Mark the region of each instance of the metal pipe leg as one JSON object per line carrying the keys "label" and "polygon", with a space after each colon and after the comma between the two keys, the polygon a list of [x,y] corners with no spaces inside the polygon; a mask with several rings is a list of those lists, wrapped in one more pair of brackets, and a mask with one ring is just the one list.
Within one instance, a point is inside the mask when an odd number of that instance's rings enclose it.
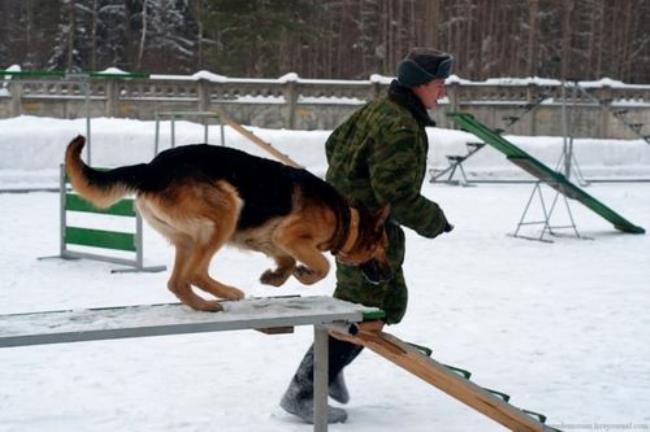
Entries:
{"label": "metal pipe leg", "polygon": [[316,325],[314,328],[314,396],[314,432],[326,432],[328,428],[328,367],[328,332],[326,328],[321,326]]}

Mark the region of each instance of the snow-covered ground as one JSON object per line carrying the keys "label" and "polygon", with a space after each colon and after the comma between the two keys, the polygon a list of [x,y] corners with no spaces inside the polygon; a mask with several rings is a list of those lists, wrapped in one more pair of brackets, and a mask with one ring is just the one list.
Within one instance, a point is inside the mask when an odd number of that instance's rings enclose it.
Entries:
{"label": "snow-covered ground", "polygon": [[[570,205],[581,233],[592,240],[558,237],[552,245],[507,237],[514,230],[533,185],[486,185],[464,188],[426,183],[422,192],[444,208],[457,230],[432,241],[408,232],[405,270],[410,289],[410,307],[404,322],[387,330],[405,340],[431,347],[437,360],[471,370],[475,383],[510,394],[515,405],[546,414],[550,423],[566,430],[650,430],[650,344],[650,294],[650,237],[623,234],[576,202]],[[312,336],[311,328],[297,328],[294,335],[270,336],[244,331],[0,349],[0,431],[309,431],[312,427],[300,424],[276,406]],[[175,300],[165,287],[168,274],[110,274],[115,265],[93,261],[36,260],[58,252],[58,193],[36,192],[24,194],[1,193],[0,314],[48,310],[169,302]],[[331,426],[331,431],[431,431],[454,432],[503,430],[500,426],[368,351],[346,371],[351,394],[348,424]],[[56,186],[57,168],[68,140],[84,130],[84,122],[22,117],[0,121],[0,189]],[[111,166],[150,159],[153,152],[153,123],[98,118],[93,121],[93,164]],[[637,177],[650,175],[650,146],[640,141],[576,140],[576,154],[586,176]],[[262,286],[256,278],[272,263],[263,256],[227,248],[218,254],[210,270],[217,278],[243,288],[249,296],[331,294],[334,276],[310,288],[291,280],[279,289]],[[650,228],[650,182],[591,185],[587,191],[637,225]],[[255,129],[260,136],[318,174],[325,171],[323,144],[328,131],[303,132]],[[431,129],[430,166],[444,166],[444,155],[459,152],[472,137],[459,131]],[[479,176],[520,177],[496,150],[486,148],[466,168]],[[532,154],[554,166],[563,146],[558,138],[509,137]],[[172,251],[160,236],[145,226],[145,257],[147,264],[171,264]],[[177,142],[201,142],[202,127],[188,123],[177,124]],[[229,129],[226,144],[260,153]],[[555,223],[565,223],[564,208],[559,207]],[[164,133],[163,149],[169,145],[168,132]]]}

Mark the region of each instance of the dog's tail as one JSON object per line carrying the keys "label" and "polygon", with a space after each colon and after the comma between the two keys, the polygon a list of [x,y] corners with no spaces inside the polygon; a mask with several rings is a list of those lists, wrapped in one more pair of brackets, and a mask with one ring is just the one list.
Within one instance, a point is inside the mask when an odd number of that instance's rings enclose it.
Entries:
{"label": "dog's tail", "polygon": [[85,164],[81,158],[81,152],[85,144],[85,138],[79,135],[70,142],[67,147],[65,157],[66,172],[74,189],[79,195],[99,208],[108,208],[127,194],[137,192],[141,189],[141,184],[146,168],[146,164],[142,164],[122,167],[110,170],[103,171],[92,168]]}

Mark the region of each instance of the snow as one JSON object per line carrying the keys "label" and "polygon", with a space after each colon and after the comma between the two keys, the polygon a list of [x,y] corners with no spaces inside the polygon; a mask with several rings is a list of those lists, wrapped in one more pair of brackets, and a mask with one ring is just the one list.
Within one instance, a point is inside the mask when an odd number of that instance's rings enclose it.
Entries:
{"label": "snow", "polygon": [[[484,185],[465,188],[425,183],[423,193],[440,204],[457,229],[432,241],[407,231],[406,273],[411,301],[404,322],[387,330],[404,340],[431,347],[437,360],[472,371],[475,383],[509,393],[513,404],[548,415],[549,423],[565,429],[604,430],[604,425],[617,425],[622,430],[650,429],[649,308],[650,236],[623,234],[578,203],[569,202],[579,229],[590,241],[560,235],[551,245],[510,238],[533,188],[531,184]],[[205,431],[310,431],[313,427],[301,424],[278,408],[278,402],[314,334],[309,327],[298,327],[293,335],[267,336],[251,330],[0,349],[0,431]],[[93,261],[36,260],[57,253],[59,246],[59,194],[35,191],[27,194],[0,194],[0,224],[2,228],[0,314],[176,302],[165,286],[169,273],[113,274],[109,270],[119,266]],[[503,428],[372,353],[366,351],[345,372],[351,395],[348,424],[330,426],[331,431],[378,432],[408,431],[489,432]],[[84,120],[57,120],[24,116],[0,121],[0,187],[55,185],[66,142],[84,130]],[[154,122],[93,118],[93,164],[109,166],[140,162],[152,158]],[[261,255],[227,248],[217,254],[210,272],[224,282],[242,288],[251,297],[286,295],[331,295],[334,275],[308,288],[291,279],[281,289],[262,286],[257,277],[273,263]],[[650,173],[650,146],[640,141],[584,139],[575,141],[577,159],[588,174],[621,178]],[[637,225],[650,228],[650,183],[602,183],[590,185],[587,191]],[[325,169],[323,145],[330,131],[251,130],[314,172],[322,175]],[[445,154],[464,150],[464,142],[476,139],[464,132],[431,128],[429,167],[444,165]],[[486,176],[513,175],[514,170],[497,151],[487,147],[467,162],[466,170]],[[561,137],[507,137],[552,166],[561,154]],[[146,264],[172,264],[173,253],[166,241],[145,225],[144,250]],[[202,125],[177,121],[177,143],[201,142]],[[226,144],[257,154],[262,152],[226,127]],[[554,223],[564,224],[567,213],[559,202]],[[169,147],[169,123],[161,128],[162,148]],[[220,137],[215,125],[209,137]]]}
{"label": "snow", "polygon": [[278,77],[278,81],[282,83],[292,82],[296,82],[300,79],[297,73],[292,72],[284,75],[279,78]]}
{"label": "snow", "polygon": [[369,81],[373,83],[388,84],[390,84],[394,78],[394,77],[390,76],[386,76],[378,74],[373,74],[369,77]]}
{"label": "snow", "polygon": [[129,72],[123,70],[116,67],[110,67],[98,73],[107,74],[129,74]]}
{"label": "snow", "polygon": [[[150,76],[151,79],[180,80],[190,80],[205,79],[217,82],[246,83],[284,83],[288,82],[322,84],[350,85],[372,83],[388,84],[396,77],[387,75],[371,74],[367,80],[308,79],[300,77],[296,72],[290,72],[276,79],[266,78],[244,78],[228,77],[208,71],[203,70],[191,75],[172,75],[154,74]],[[562,81],[555,79],[540,77],[508,77],[492,78],[480,81],[466,79],[452,73],[446,80],[446,84],[459,84],[471,86],[520,86],[525,85],[548,86],[560,86]],[[586,88],[594,88],[607,87],[625,89],[644,90],[649,89],[650,85],[634,84],[628,84],[618,80],[605,77],[599,80],[587,81],[578,81],[580,86]]]}
{"label": "snow", "polygon": [[[85,119],[72,120],[21,116],[0,121],[0,190],[30,186],[29,182],[37,183],[41,186],[56,187],[58,180],[58,166],[63,160],[63,149],[73,136],[85,133]],[[108,167],[141,162],[153,158],[155,122],[112,118],[95,118],[92,122],[92,164]],[[574,140],[574,150],[580,169],[587,178],[627,177],[650,178],[650,146],[642,140],[610,140],[581,138]],[[329,132],[322,130],[292,132],[251,127],[252,131],[265,140],[274,144],[282,152],[290,155],[302,165],[307,166],[319,174],[323,174],[326,168],[323,147]],[[463,163],[465,170],[471,179],[531,179],[528,175],[506,160],[501,153],[487,147]],[[440,128],[428,128],[430,141],[429,168],[444,168],[448,166],[446,156],[467,153],[465,143],[478,141],[476,137],[465,132]],[[563,137],[524,137],[505,135],[508,139],[548,165],[556,167],[562,152]],[[189,121],[175,121],[176,143],[203,142],[204,126]],[[226,144],[262,156],[262,151],[229,127],[225,127]],[[171,141],[171,121],[160,121],[160,149],[169,148]],[[209,125],[209,142],[220,144],[219,125]],[[119,139],[115,138],[116,131],[120,131]]]}
{"label": "snow", "polygon": [[224,76],[220,75],[207,71],[203,70],[192,75],[192,79],[198,80],[202,79],[214,82],[223,82],[227,80],[228,79]]}
{"label": "snow", "polygon": [[299,96],[296,101],[300,104],[321,104],[344,105],[362,105],[367,102],[362,99],[351,97],[320,96],[314,97]]}
{"label": "snow", "polygon": [[14,64],[6,68],[5,70],[11,72],[18,72],[22,71],[22,69],[20,65],[18,65]]}
{"label": "snow", "polygon": [[[446,79],[446,84],[461,84],[467,86],[523,86],[527,85],[546,86],[562,86],[562,81],[554,79],[539,77],[527,77],[523,78],[513,77],[490,78],[482,81],[475,81],[462,78],[453,74]],[[578,81],[579,86],[585,88],[599,88],[606,87],[623,89],[644,90],[650,89],[650,85],[631,84],[627,84],[621,81],[611,79],[606,77],[599,80],[587,81]]]}

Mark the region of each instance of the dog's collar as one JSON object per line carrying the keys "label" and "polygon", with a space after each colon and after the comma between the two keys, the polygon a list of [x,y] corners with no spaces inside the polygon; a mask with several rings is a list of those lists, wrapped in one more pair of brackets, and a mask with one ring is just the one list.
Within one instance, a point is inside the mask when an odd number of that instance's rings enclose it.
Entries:
{"label": "dog's collar", "polygon": [[334,236],[333,234],[331,252],[333,255],[337,255],[341,251],[348,251],[353,247],[356,242],[358,235],[359,216],[358,212],[353,209],[348,207],[344,213],[345,213],[341,220],[337,221],[337,228]]}

